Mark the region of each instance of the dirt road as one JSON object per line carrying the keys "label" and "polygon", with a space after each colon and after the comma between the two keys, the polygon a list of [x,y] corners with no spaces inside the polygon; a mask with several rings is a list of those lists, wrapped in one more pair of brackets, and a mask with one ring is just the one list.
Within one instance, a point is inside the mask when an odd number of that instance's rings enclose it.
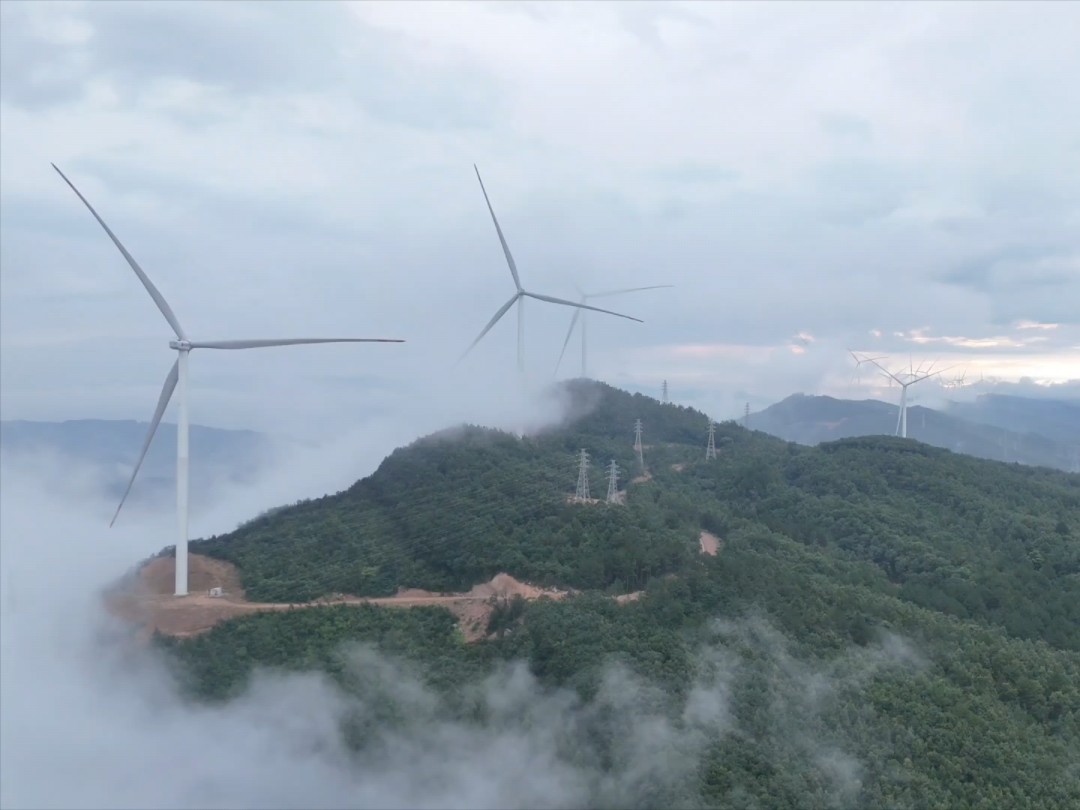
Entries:
{"label": "dirt road", "polygon": [[[456,615],[467,640],[482,638],[495,603],[518,596],[531,600],[544,598],[562,599],[571,591],[541,588],[523,583],[506,574],[497,574],[491,581],[477,585],[465,593],[435,593],[418,589],[402,589],[392,597],[362,597],[338,595],[302,603],[269,603],[248,601],[240,587],[238,574],[230,563],[192,553],[189,564],[190,595],[182,597],[173,596],[175,559],[168,557],[157,558],[144,565],[127,588],[115,590],[107,595],[106,604],[113,614],[140,625],[147,633],[155,631],[174,636],[183,637],[199,634],[228,619],[260,612],[306,609],[337,604],[367,604],[390,607],[444,606]],[[222,588],[223,596],[209,596],[212,588]]]}

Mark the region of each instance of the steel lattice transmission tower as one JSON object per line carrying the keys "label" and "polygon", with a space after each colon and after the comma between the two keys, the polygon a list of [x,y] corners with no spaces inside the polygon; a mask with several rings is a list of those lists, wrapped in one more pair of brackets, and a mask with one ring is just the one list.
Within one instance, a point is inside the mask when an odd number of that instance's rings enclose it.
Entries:
{"label": "steel lattice transmission tower", "polygon": [[669,401],[668,384],[665,379],[662,384],[662,392],[661,403],[666,405]]}
{"label": "steel lattice transmission tower", "polygon": [[589,457],[587,452],[584,448],[580,450],[579,461],[579,469],[575,500],[581,502],[590,500],[590,495],[588,477],[588,473]]}
{"label": "steel lattice transmission tower", "polygon": [[640,418],[635,420],[635,436],[634,449],[637,454],[642,473],[643,475],[645,470],[643,456],[642,431],[642,423]]}
{"label": "steel lattice transmission tower", "polygon": [[708,442],[706,452],[706,460],[716,459],[715,435],[716,424],[710,420],[708,431]]}
{"label": "steel lattice transmission tower", "polygon": [[609,475],[607,495],[606,499],[608,504],[617,503],[618,489],[617,483],[618,479],[618,470],[615,459],[610,462],[609,469]]}
{"label": "steel lattice transmission tower", "polygon": [[745,405],[743,424],[744,428],[749,428],[750,405],[748,401]]}

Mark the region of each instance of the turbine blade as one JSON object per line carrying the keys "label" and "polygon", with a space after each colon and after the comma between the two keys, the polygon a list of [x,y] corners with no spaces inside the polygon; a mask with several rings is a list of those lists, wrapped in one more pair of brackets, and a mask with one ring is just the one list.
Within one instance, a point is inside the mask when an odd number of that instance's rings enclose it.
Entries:
{"label": "turbine blade", "polygon": [[208,349],[242,349],[330,343],[402,343],[406,341],[397,339],[356,339],[352,338],[330,339],[267,339],[245,340],[197,341],[192,341],[189,346],[193,349],[199,348]]}
{"label": "turbine blade", "polygon": [[523,291],[519,294],[546,302],[599,312],[639,322],[644,322],[640,319],[608,310],[595,307],[586,304],[534,293]]}
{"label": "turbine blade", "polygon": [[876,367],[887,377],[899,384],[903,385],[903,381],[895,374],[891,372],[879,363],[876,358],[868,357],[863,356],[862,362],[868,362]]}
{"label": "turbine blade", "polygon": [[521,297],[522,293],[517,293],[503,305],[499,309],[476,338],[459,358],[457,363],[461,362],[477,344],[493,327],[506,313],[515,302]]}
{"label": "turbine blade", "polygon": [[178,381],[179,358],[173,365],[167,377],[161,392],[158,403],[140,454],[123,495],[110,523],[110,528],[114,524],[127,497],[131,490],[138,472],[144,460],[154,435]]}
{"label": "turbine blade", "polygon": [[557,375],[559,367],[564,356],[569,342],[580,317],[581,309],[575,308],[564,343],[557,362],[554,373]]}
{"label": "turbine blade", "polygon": [[99,223],[130,265],[174,331],[178,339],[186,341],[186,335],[169,305],[139,265],[83,195],[55,164],[51,164],[56,171],[76,194]]}
{"label": "turbine blade", "polygon": [[476,165],[474,163],[474,168],[481,186],[485,199],[498,234],[499,239],[515,283],[518,293],[522,292],[522,288],[517,270],[516,265],[497,219]]}
{"label": "turbine blade", "polygon": [[587,299],[610,296],[638,291],[650,290],[664,288],[672,288],[676,285],[666,284],[655,285],[606,291],[587,295]]}

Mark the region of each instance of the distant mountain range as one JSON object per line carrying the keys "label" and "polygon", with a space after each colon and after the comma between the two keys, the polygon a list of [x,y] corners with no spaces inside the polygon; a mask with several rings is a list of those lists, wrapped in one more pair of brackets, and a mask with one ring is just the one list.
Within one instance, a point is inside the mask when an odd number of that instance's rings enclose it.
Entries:
{"label": "distant mountain range", "polygon": [[[123,493],[149,427],[148,423],[131,420],[107,420],[87,419],[56,422],[10,420],[0,421],[0,450],[18,465],[58,462],[93,469],[101,475],[100,486],[93,488],[109,498],[119,499]],[[191,424],[190,435],[192,496],[203,501],[213,488],[228,482],[244,483],[252,481],[256,475],[274,456],[274,442],[265,434],[244,430],[228,430]],[[176,425],[163,422],[158,428],[130,498],[133,505],[155,503],[174,497],[176,456]]]}
{"label": "distant mountain range", "polygon": [[[982,458],[1080,472],[1080,404],[1058,400],[1045,400],[1003,395],[985,395],[970,403],[950,402],[945,412],[916,405],[908,408],[908,437],[931,445]],[[808,445],[858,436],[895,434],[898,415],[897,405],[874,400],[844,400],[831,397],[795,394],[749,417],[748,426],[787,440]]]}

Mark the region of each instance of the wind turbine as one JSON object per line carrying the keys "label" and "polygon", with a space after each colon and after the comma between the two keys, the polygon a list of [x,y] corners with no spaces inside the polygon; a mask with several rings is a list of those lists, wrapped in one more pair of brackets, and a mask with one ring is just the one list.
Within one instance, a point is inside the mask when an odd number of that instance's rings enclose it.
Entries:
{"label": "wind turbine", "polygon": [[[581,309],[576,309],[572,317],[555,370],[556,375],[575,327],[580,319],[581,329],[581,377],[587,377],[587,314]],[[665,284],[606,291],[589,294],[585,293],[578,289],[581,304],[585,304],[589,299],[618,295],[632,292],[674,287],[674,285]]]}
{"label": "wind turbine", "polygon": [[189,473],[189,428],[187,395],[188,355],[192,349],[244,349],[306,344],[374,342],[383,343],[402,343],[399,339],[347,338],[278,339],[194,341],[189,339],[169,305],[139,265],[78,189],[56,165],[51,165],[85,205],[127,261],[173,330],[177,339],[169,341],[169,346],[179,354],[167,376],[142,449],[124,493],[109,526],[114,524],[129,493],[174,390],[178,388],[177,453],[177,488],[178,538],[176,547],[175,592],[178,597],[188,594],[188,495]]}
{"label": "wind turbine", "polygon": [[516,302],[518,323],[517,338],[517,359],[519,372],[524,372],[524,333],[523,316],[524,298],[530,298],[555,304],[600,312],[642,323],[641,319],[580,303],[527,291],[522,287],[516,265],[497,219],[478,170],[474,163],[474,168],[494,224],[516,288],[515,294],[497,310],[495,314],[458,360],[459,363],[494,326]]}
{"label": "wind turbine", "polygon": [[907,439],[907,389],[912,385],[947,371],[948,368],[933,371],[933,364],[925,370],[915,368],[909,364],[909,371],[892,373],[878,362],[879,358],[864,356],[860,358],[855,352],[849,350],[858,366],[865,362],[869,362],[880,370],[885,377],[901,386],[901,396],[897,427],[894,435]]}

